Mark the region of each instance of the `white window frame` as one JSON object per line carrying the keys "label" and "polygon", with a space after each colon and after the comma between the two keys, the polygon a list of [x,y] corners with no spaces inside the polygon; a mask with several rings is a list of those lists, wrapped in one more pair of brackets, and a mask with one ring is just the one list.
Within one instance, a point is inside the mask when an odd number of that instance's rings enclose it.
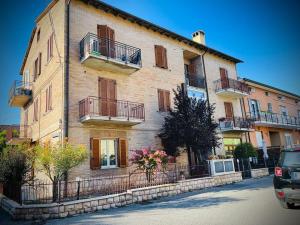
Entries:
{"label": "white window frame", "polygon": [[[100,142],[100,159],[99,159],[100,161],[101,169],[106,169],[117,168],[118,166],[118,139],[112,138],[109,138],[105,139],[101,139]],[[110,165],[110,159],[109,161],[107,156],[107,165],[103,165],[102,162],[102,141],[109,141],[110,140],[114,141],[115,151],[115,160],[116,164],[114,165]],[[108,152],[108,142],[106,144],[106,155],[109,155],[107,154]]]}

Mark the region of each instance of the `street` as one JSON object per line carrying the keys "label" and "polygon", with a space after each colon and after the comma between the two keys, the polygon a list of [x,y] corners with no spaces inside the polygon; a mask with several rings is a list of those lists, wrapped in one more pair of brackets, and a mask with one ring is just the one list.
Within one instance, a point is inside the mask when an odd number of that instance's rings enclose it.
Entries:
{"label": "street", "polygon": [[[132,225],[136,224],[141,225],[190,225],[194,224],[199,225],[212,225],[216,224],[223,225],[232,225],[236,224],[243,225],[251,225],[255,224],[260,225],[295,224],[299,224],[300,218],[300,208],[289,210],[281,208],[275,197],[272,184],[272,176],[258,179],[250,179],[236,184],[213,188],[204,191],[192,192],[151,202],[140,204],[131,205],[126,207],[113,209],[89,214],[83,214],[78,216],[62,219],[50,220],[45,224],[52,225],[65,225],[69,224],[76,225],[82,224],[89,225],[95,224],[120,225]],[[23,222],[3,223],[0,224],[28,224]]]}

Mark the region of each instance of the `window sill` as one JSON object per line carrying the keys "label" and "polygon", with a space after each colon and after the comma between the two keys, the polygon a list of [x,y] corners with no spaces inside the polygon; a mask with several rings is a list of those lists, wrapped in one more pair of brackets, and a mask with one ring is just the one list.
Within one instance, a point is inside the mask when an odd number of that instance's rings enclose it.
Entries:
{"label": "window sill", "polygon": [[160,67],[155,65],[153,65],[153,67],[164,70],[171,71],[171,69],[167,68]]}

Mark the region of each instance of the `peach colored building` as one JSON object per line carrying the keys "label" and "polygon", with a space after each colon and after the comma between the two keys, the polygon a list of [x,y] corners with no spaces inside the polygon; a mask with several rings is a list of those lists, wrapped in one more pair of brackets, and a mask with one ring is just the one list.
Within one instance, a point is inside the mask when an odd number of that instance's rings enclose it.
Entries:
{"label": "peach colored building", "polygon": [[259,82],[244,78],[245,83],[251,87],[250,95],[244,98],[244,111],[246,112],[246,116],[254,121],[254,125],[255,131],[249,133],[251,142],[256,148],[261,148],[263,144],[263,139],[265,142],[267,147],[289,148],[300,144],[300,96]]}

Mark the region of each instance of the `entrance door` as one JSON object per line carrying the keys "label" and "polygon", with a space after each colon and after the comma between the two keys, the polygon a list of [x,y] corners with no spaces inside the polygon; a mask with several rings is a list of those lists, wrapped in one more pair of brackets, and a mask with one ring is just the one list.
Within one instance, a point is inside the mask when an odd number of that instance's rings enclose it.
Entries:
{"label": "entrance door", "polygon": [[109,116],[116,117],[117,115],[117,109],[116,90],[116,81],[114,80],[109,79],[99,78],[98,82],[99,100],[99,114],[102,116]]}
{"label": "entrance door", "polygon": [[220,72],[221,84],[222,89],[230,88],[229,87],[229,82],[227,70],[223,68],[220,68]]}
{"label": "entrance door", "polygon": [[117,157],[118,141],[115,139],[103,139],[105,140],[101,140],[101,168],[113,168],[117,166]]}

